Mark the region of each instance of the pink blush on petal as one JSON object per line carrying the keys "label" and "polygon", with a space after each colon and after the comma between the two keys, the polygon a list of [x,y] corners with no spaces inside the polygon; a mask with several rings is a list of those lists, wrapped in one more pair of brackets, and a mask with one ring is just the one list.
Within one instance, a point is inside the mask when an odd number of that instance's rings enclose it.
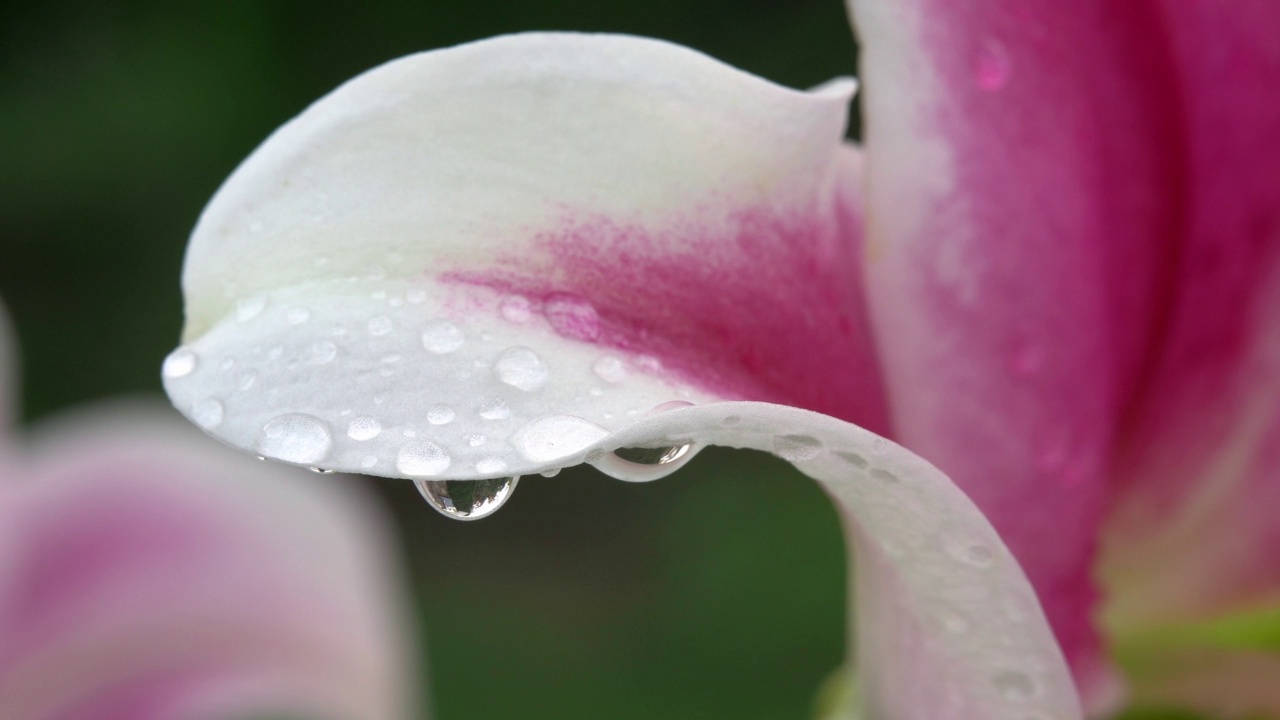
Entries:
{"label": "pink blush on petal", "polygon": [[804,215],[780,214],[769,209],[744,211],[716,219],[701,216],[654,228],[601,217],[567,215],[558,228],[534,234],[532,255],[501,257],[491,269],[446,272],[442,280],[523,296],[541,305],[550,324],[561,336],[659,360],[664,371],[706,391],[727,398],[774,402],[813,410],[854,422],[882,434],[888,429],[884,398],[861,289],[861,231],[853,208],[843,207]]}

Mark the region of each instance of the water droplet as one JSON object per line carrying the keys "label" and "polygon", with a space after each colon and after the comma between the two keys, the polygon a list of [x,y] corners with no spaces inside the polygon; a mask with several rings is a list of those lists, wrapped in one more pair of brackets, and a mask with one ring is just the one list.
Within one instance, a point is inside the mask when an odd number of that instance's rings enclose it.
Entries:
{"label": "water droplet", "polygon": [[499,399],[489,399],[481,403],[478,413],[481,418],[488,420],[501,420],[509,418],[511,414],[510,410],[506,403]]}
{"label": "water droplet", "polygon": [[375,466],[378,462],[378,457],[370,455],[368,456],[364,456],[361,461],[361,466],[364,468],[371,468]]}
{"label": "water droplet", "polygon": [[864,469],[868,467],[869,463],[863,456],[857,453],[844,451],[834,453],[838,458],[859,469]]}
{"label": "water droplet", "polygon": [[409,303],[416,304],[421,304],[425,302],[427,298],[427,294],[422,289],[412,289],[406,292],[406,299]]}
{"label": "water droplet", "polygon": [[272,360],[278,360],[284,355],[284,347],[281,343],[273,346],[268,350],[267,357]]}
{"label": "water droplet", "polygon": [[500,306],[500,311],[504,318],[509,321],[518,324],[522,324],[527,322],[531,319],[533,312],[533,306],[527,298],[520,296],[508,296],[501,301]]}
{"label": "water droplet", "polygon": [[896,483],[900,482],[900,478],[895,474],[887,470],[879,468],[875,468],[869,471],[870,476],[882,482],[889,483]]}
{"label": "water droplet", "polygon": [[952,546],[948,548],[949,553],[958,560],[977,567],[989,567],[995,562],[995,552],[987,545],[979,543],[970,543]]}
{"label": "water droplet", "polygon": [[308,321],[310,317],[310,311],[305,308],[290,308],[286,314],[286,321],[292,325],[296,325],[304,323]]}
{"label": "water droplet", "polygon": [[484,444],[488,439],[482,434],[468,434],[465,439],[470,447],[478,447]]}
{"label": "water droplet", "polygon": [[375,336],[381,336],[389,334],[393,329],[393,323],[391,319],[384,315],[372,317],[367,323],[367,330],[370,335]]}
{"label": "water droplet", "polygon": [[453,421],[455,417],[455,413],[453,409],[446,405],[438,404],[429,408],[426,416],[429,423],[433,425],[444,425]]}
{"label": "water droplet", "polygon": [[166,357],[162,366],[162,375],[167,378],[178,378],[187,376],[194,371],[198,364],[198,356],[191,350],[184,348],[179,348]]}
{"label": "water droplet", "polygon": [[610,435],[608,430],[582,418],[569,415],[550,415],[533,420],[517,430],[511,438],[511,443],[525,460],[536,463],[555,461],[582,452],[598,441]]}
{"label": "water droplet", "polygon": [[804,462],[815,458],[822,452],[822,445],[817,439],[806,435],[783,435],[774,437],[774,453],[780,457],[790,462]]}
{"label": "water droplet", "polygon": [[253,386],[256,381],[257,376],[257,372],[253,370],[246,370],[237,377],[237,387],[242,391],[247,391]]}
{"label": "water droplet", "polygon": [[393,353],[382,358],[382,362],[387,364],[391,364],[398,363],[402,359],[401,355],[397,353]]}
{"label": "water droplet", "polygon": [[979,89],[989,92],[993,92],[1001,89],[1008,83],[1012,70],[1012,64],[1008,51],[1003,44],[994,40],[989,40],[982,45],[975,58],[973,69],[975,83]]}
{"label": "water droplet", "polygon": [[331,448],[332,438],[328,425],[318,418],[303,413],[290,413],[275,417],[264,425],[257,438],[256,448],[262,455],[294,463],[304,464],[315,463],[325,458]]}
{"label": "water droplet", "polygon": [[614,451],[614,455],[625,461],[642,465],[666,465],[677,461],[684,457],[692,448],[692,444],[683,444],[681,445],[667,446],[652,448],[633,447],[629,448],[620,448]]}
{"label": "water droplet", "polygon": [[380,423],[376,419],[366,416],[362,416],[353,419],[349,422],[347,430],[347,435],[354,440],[359,441],[366,441],[377,437],[381,432],[382,428]]}
{"label": "water droplet", "polygon": [[311,466],[307,468],[310,471],[317,474],[333,474],[335,471],[332,469],[327,469],[322,467],[316,466]]}
{"label": "water droplet", "polygon": [[502,506],[509,498],[518,482],[519,477],[505,477],[488,480],[457,480],[435,481],[423,480],[415,483],[422,495],[432,507],[447,517],[460,520],[476,520],[490,515]]}
{"label": "water droplet", "polygon": [[425,349],[434,354],[445,354],[453,352],[463,345],[464,337],[461,330],[451,322],[442,320],[431,323],[424,328],[421,334],[421,340]]}
{"label": "water droplet", "polygon": [[327,364],[335,358],[337,353],[337,348],[336,344],[328,340],[322,340],[312,343],[309,347],[307,352],[306,363],[313,365],[322,365]]}
{"label": "water droplet", "polygon": [[1004,671],[993,676],[992,683],[999,694],[1007,700],[1026,700],[1036,696],[1037,688],[1035,681],[1026,673],[1019,671]]}
{"label": "water droplet", "polygon": [[546,384],[549,373],[540,356],[530,348],[518,346],[507,349],[498,356],[493,368],[494,374],[504,383],[528,392],[536,391]]}
{"label": "water droplet", "polygon": [[451,459],[447,452],[437,444],[426,440],[415,440],[402,446],[397,456],[396,463],[397,470],[411,477],[427,477],[439,475],[449,467]]}
{"label": "water droplet", "polygon": [[416,430],[410,428],[406,428],[402,430],[402,435],[405,437],[412,438],[417,436]]}
{"label": "water droplet", "polygon": [[561,468],[554,468],[549,470],[543,471],[539,474],[543,477],[551,478],[557,476],[561,472]]}
{"label": "water droplet", "polygon": [[220,365],[220,370],[224,371],[228,371],[235,367],[236,361],[234,357],[229,356],[224,358]]}
{"label": "water droplet", "polygon": [[612,355],[605,355],[596,360],[593,366],[593,372],[604,381],[612,383],[617,383],[626,379],[627,375],[627,371],[625,365],[621,359]]}
{"label": "water droplet", "polygon": [[597,340],[601,334],[600,321],[597,311],[586,299],[576,295],[561,293],[550,297],[544,302],[543,312],[553,329],[562,336],[590,342]]}
{"label": "water droplet", "polygon": [[241,323],[247,322],[261,315],[267,304],[267,298],[260,295],[238,301],[234,312],[235,320]]}
{"label": "water droplet", "polygon": [[223,422],[224,410],[222,403],[218,399],[210,398],[193,403],[191,418],[196,424],[205,429],[213,429]]}
{"label": "water droplet", "polygon": [[482,459],[476,463],[475,468],[478,473],[485,474],[498,474],[507,470],[507,463],[498,458],[491,457]]}

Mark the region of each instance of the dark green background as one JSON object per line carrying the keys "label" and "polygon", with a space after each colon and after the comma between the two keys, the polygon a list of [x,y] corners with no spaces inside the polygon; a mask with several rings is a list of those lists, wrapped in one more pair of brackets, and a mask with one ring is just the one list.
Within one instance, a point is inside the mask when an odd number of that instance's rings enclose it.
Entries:
{"label": "dark green background", "polygon": [[[620,31],[672,39],[784,84],[808,87],[853,70],[854,49],[840,1],[606,0],[435,2],[366,2],[6,4],[0,24],[0,296],[12,314],[22,343],[25,415],[30,421],[84,401],[127,393],[159,394],[158,362],[175,345],[182,319],[178,279],[186,237],[205,201],[234,166],[274,128],[348,77],[395,56],[508,32],[536,29]],[[709,451],[673,478],[636,487],[586,471],[567,471],[554,479],[528,478],[498,516],[472,525],[452,522],[428,510],[409,485],[375,480],[402,525],[425,635],[435,710],[440,720],[502,719],[806,718],[818,684],[843,656],[843,552],[835,513],[813,484],[770,457]]]}

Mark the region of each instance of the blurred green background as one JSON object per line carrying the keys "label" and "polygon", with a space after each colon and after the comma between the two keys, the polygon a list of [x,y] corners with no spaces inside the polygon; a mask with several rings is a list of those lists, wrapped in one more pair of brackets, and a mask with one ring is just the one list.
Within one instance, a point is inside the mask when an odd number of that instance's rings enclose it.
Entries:
{"label": "blurred green background", "polygon": [[[13,315],[23,351],[24,411],[28,422],[93,398],[142,393],[159,396],[159,361],[176,344],[182,315],[178,280],[187,234],[216,186],[270,131],[348,77],[399,55],[513,31],[543,29],[628,32],[671,39],[781,83],[803,88],[852,71],[855,50],[839,0],[462,1],[337,3],[305,2],[6,4],[0,22],[0,296]],[[815,485],[772,457],[709,450],[671,479],[635,487],[589,471],[567,471],[552,479],[527,478],[502,513],[478,524],[455,523],[429,510],[409,484],[372,480],[400,522],[427,649],[434,709],[440,720],[808,718],[818,683],[842,660],[844,627],[844,561],[836,514]]]}

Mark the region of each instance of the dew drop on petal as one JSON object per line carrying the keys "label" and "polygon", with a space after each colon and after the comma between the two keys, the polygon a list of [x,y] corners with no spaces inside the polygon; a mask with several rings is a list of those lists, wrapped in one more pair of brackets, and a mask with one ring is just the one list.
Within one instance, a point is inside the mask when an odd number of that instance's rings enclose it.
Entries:
{"label": "dew drop on petal", "polygon": [[257,377],[257,372],[253,370],[247,370],[239,374],[237,381],[237,387],[242,391],[247,391],[255,384]]}
{"label": "dew drop on petal", "polygon": [[411,289],[406,294],[406,301],[412,304],[421,304],[425,302],[427,298],[426,292],[420,289]]}
{"label": "dew drop on petal", "polygon": [[571,456],[584,450],[610,434],[608,430],[585,419],[569,415],[549,415],[534,420],[521,427],[511,438],[511,443],[525,460],[536,463],[549,462]]}
{"label": "dew drop on petal", "polygon": [[361,467],[366,468],[371,468],[378,464],[378,457],[370,455],[368,456],[364,456],[361,461]]}
{"label": "dew drop on petal", "polygon": [[993,676],[992,683],[999,694],[1004,698],[1010,700],[1026,700],[1035,696],[1038,690],[1035,682],[1029,675],[1020,671],[1003,671]]}
{"label": "dew drop on petal", "polygon": [[296,325],[304,323],[308,321],[310,317],[310,311],[305,308],[297,307],[288,310],[286,314],[286,321],[292,325]]}
{"label": "dew drop on petal", "polygon": [[478,413],[481,418],[488,420],[503,420],[509,418],[511,414],[510,410],[506,403],[499,399],[489,399],[481,403]]}
{"label": "dew drop on petal", "polygon": [[397,470],[411,477],[429,477],[441,474],[450,466],[451,459],[447,452],[437,444],[426,440],[416,440],[405,444],[398,452],[396,460],[396,466]]}
{"label": "dew drop on petal", "polygon": [[359,441],[366,441],[377,437],[381,432],[382,428],[380,423],[376,419],[366,416],[363,416],[352,419],[348,424],[347,435],[354,440]]}
{"label": "dew drop on petal", "polygon": [[484,445],[488,439],[482,434],[469,434],[465,438],[469,447],[478,447]]}
{"label": "dew drop on petal", "polygon": [[429,423],[433,425],[444,425],[453,421],[455,417],[455,412],[451,407],[442,404],[438,404],[428,408],[426,417]]}
{"label": "dew drop on petal", "polygon": [[626,379],[627,375],[627,371],[625,365],[621,359],[612,355],[605,355],[596,360],[592,368],[594,373],[603,380],[610,383],[617,383]]}
{"label": "dew drop on petal", "polygon": [[900,478],[893,472],[879,468],[874,468],[867,473],[872,477],[882,482],[891,484],[900,482]]}
{"label": "dew drop on petal", "polygon": [[509,296],[500,301],[500,311],[504,318],[510,322],[518,324],[522,324],[527,322],[531,319],[533,312],[533,306],[527,298],[520,296]]}
{"label": "dew drop on petal", "polygon": [[179,348],[167,356],[162,365],[162,375],[167,378],[177,378],[184,377],[192,373],[198,365],[198,356],[191,350],[184,348]]}
{"label": "dew drop on petal", "polygon": [[294,463],[315,463],[325,458],[332,446],[332,437],[328,425],[323,421],[313,416],[301,413],[289,413],[274,418],[265,423],[257,438],[256,448],[262,455]]}
{"label": "dew drop on petal", "polygon": [[313,365],[325,365],[332,361],[336,356],[337,352],[337,348],[336,344],[328,340],[320,340],[313,343],[309,346],[307,351],[306,362]]}
{"label": "dew drop on petal", "polygon": [[549,297],[544,303],[543,312],[553,329],[562,336],[589,342],[597,340],[601,333],[600,321],[597,311],[586,299],[576,295],[561,293]]}
{"label": "dew drop on petal", "polygon": [[529,347],[517,346],[508,349],[501,353],[494,364],[493,371],[497,378],[504,383],[527,392],[536,391],[545,385],[549,375],[547,367],[540,356]]}
{"label": "dew drop on petal", "polygon": [[428,325],[422,330],[421,339],[424,348],[433,354],[445,354],[453,352],[462,346],[464,342],[462,331],[452,322],[442,320],[433,322]]}
{"label": "dew drop on petal", "polygon": [[459,520],[476,520],[490,515],[502,506],[509,498],[518,482],[519,477],[504,477],[487,480],[455,480],[438,481],[422,480],[415,483],[421,494],[433,508],[445,516]]}
{"label": "dew drop on petal", "polygon": [[782,435],[774,438],[774,452],[780,457],[790,462],[804,462],[815,458],[822,452],[822,445],[817,439],[806,435]]}
{"label": "dew drop on petal", "polygon": [[393,329],[393,323],[391,319],[383,314],[372,318],[367,323],[367,330],[370,335],[375,336],[382,336],[391,333]]}
{"label": "dew drop on petal", "polygon": [[224,415],[224,408],[221,402],[213,397],[196,402],[192,407],[191,417],[196,424],[205,429],[213,429],[222,423]]}
{"label": "dew drop on petal", "polygon": [[261,315],[267,304],[267,298],[264,296],[254,296],[254,297],[243,299],[237,302],[234,315],[237,322],[244,323],[249,321]]}
{"label": "dew drop on petal", "polygon": [[988,567],[995,562],[995,554],[990,546],[979,543],[967,543],[948,547],[948,552],[957,559],[967,564],[977,567]]}

